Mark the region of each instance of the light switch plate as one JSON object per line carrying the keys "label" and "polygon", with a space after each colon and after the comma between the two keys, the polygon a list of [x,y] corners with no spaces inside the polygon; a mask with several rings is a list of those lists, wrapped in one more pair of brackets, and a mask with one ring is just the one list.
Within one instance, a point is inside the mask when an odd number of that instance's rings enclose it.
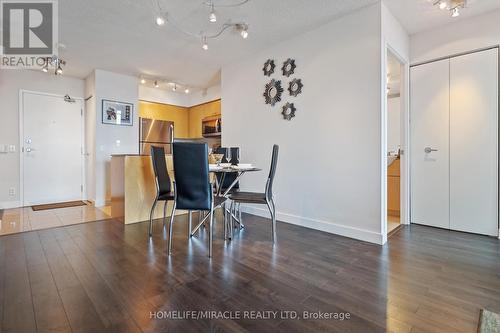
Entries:
{"label": "light switch plate", "polygon": [[16,146],[14,145],[9,145],[9,152],[14,153],[16,152]]}

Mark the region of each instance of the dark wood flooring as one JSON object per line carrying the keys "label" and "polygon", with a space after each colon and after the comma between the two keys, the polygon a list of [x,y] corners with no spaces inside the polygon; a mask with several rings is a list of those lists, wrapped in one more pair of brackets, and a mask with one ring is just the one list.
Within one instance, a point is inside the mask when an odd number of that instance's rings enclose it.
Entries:
{"label": "dark wood flooring", "polygon": [[[175,230],[174,252],[171,258],[166,257],[166,235],[157,224],[152,243],[147,239],[147,223],[126,226],[112,220],[30,232],[0,237],[0,332],[288,332],[476,332],[480,307],[500,312],[500,242],[496,239],[418,226],[407,227],[394,234],[387,245],[383,247],[278,222],[278,245],[273,248],[270,242],[269,222],[265,219],[244,214],[247,226],[232,243],[226,246],[221,237],[220,225],[215,239],[213,260],[207,258],[206,233],[187,241],[185,217],[178,217]],[[300,317],[304,311],[350,312],[350,320],[321,319],[317,320],[286,319],[283,312],[276,319],[198,320],[154,319],[152,313],[171,310],[184,311],[242,311],[296,311]]]}

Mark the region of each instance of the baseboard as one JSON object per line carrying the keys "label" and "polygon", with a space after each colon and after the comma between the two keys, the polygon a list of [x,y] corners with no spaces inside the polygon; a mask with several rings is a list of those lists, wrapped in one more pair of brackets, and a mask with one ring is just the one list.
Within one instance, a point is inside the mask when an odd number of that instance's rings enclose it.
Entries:
{"label": "baseboard", "polygon": [[0,209],[7,209],[18,208],[22,207],[22,206],[21,202],[17,201],[7,201],[5,202],[0,202]]}
{"label": "baseboard", "polygon": [[[284,213],[277,212],[277,220],[283,222],[330,233],[346,237],[381,245],[385,243],[384,236],[380,233],[378,233],[361,229],[333,223]],[[266,209],[246,205],[242,207],[242,211],[251,214],[268,218],[270,217],[269,211]]]}

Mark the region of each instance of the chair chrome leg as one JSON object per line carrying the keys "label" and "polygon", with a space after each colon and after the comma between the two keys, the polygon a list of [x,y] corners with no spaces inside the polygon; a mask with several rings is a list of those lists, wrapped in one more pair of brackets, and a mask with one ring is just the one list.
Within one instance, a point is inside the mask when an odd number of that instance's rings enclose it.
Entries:
{"label": "chair chrome leg", "polygon": [[170,217],[169,225],[169,229],[168,248],[168,255],[171,255],[172,251],[173,232],[173,225],[176,207],[176,202],[174,201],[171,218]]}
{"label": "chair chrome leg", "polygon": [[242,220],[241,203],[238,203],[237,209],[238,211],[239,227],[240,230],[244,228],[243,222]]}
{"label": "chair chrome leg", "polygon": [[273,209],[272,216],[272,238],[273,244],[276,243],[277,238],[276,233],[276,210],[274,201],[271,201],[272,205],[272,211]]}
{"label": "chair chrome leg", "polygon": [[191,236],[192,226],[192,211],[189,211],[188,214],[188,240]]}
{"label": "chair chrome leg", "polygon": [[233,213],[235,205],[235,203],[233,200],[231,203],[229,217],[229,221],[228,228],[229,236],[228,236],[230,240],[232,240],[234,235],[233,234],[234,225],[233,220]]}
{"label": "chair chrome leg", "polygon": [[156,206],[158,201],[156,197],[155,199],[152,206],[150,213],[149,233],[149,237],[153,236],[152,235],[153,221],[153,217]]}
{"label": "chair chrome leg", "polygon": [[210,211],[209,234],[209,250],[208,257],[211,258],[212,256],[213,238],[213,226],[214,212],[213,203]]}
{"label": "chair chrome leg", "polygon": [[167,208],[168,200],[165,200],[163,212],[163,226],[164,230],[166,226],[166,212]]}
{"label": "chair chrome leg", "polygon": [[228,222],[227,218],[226,203],[224,202],[221,207],[223,214],[223,230],[224,240],[227,240],[227,222]]}

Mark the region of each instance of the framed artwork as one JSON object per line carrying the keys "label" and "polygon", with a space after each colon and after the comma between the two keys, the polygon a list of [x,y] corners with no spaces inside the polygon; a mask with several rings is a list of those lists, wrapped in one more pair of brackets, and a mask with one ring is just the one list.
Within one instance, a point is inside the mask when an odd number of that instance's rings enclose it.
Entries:
{"label": "framed artwork", "polygon": [[121,102],[102,99],[102,124],[108,124],[126,126],[133,126],[133,119],[134,105],[130,103]]}

